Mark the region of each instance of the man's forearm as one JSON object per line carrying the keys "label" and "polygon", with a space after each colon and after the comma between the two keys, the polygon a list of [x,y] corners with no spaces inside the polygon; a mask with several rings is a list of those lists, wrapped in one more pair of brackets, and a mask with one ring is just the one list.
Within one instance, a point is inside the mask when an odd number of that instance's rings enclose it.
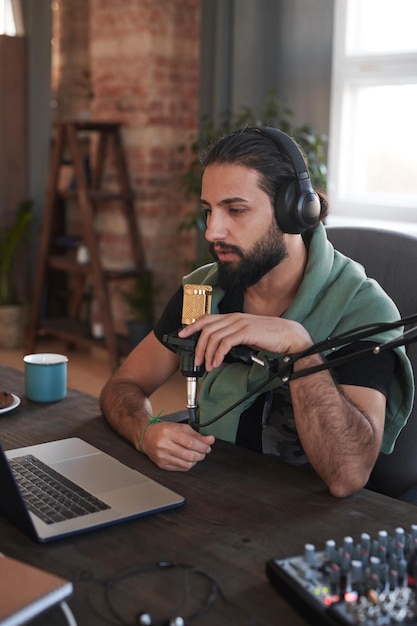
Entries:
{"label": "man's forearm", "polygon": [[[290,386],[297,429],[304,450],[312,465],[327,484],[333,495],[344,496],[364,486],[378,454],[380,443],[380,439],[369,416],[351,401],[335,383],[329,371],[323,371],[292,381]],[[321,363],[321,356],[315,355],[296,363],[296,369],[302,369]]]}
{"label": "man's forearm", "polygon": [[150,401],[140,388],[131,381],[127,381],[119,380],[115,381],[110,380],[103,389],[100,396],[100,406],[103,413],[108,422],[117,432],[128,440],[139,450],[140,435],[144,427],[152,416],[152,409]]}

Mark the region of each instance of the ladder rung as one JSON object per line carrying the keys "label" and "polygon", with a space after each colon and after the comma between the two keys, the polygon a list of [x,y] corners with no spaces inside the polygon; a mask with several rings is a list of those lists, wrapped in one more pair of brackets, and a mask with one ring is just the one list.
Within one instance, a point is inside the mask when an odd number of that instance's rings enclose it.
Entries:
{"label": "ladder rung", "polygon": [[[105,338],[97,339],[92,336],[90,326],[87,322],[83,322],[66,318],[49,318],[41,323],[37,330],[38,336],[47,336],[52,334],[59,339],[72,343],[80,343],[87,346],[101,346],[106,347],[106,343]],[[124,356],[128,354],[131,348],[129,340],[126,336],[116,335],[119,353]]]}
{"label": "ladder rung", "polygon": [[[122,201],[129,202],[134,200],[134,193],[123,194],[115,192],[108,192],[104,191],[87,189],[86,191],[88,198],[94,201]],[[76,199],[78,195],[77,189],[69,189],[67,190],[60,190],[58,195],[65,199]]]}
{"label": "ladder rung", "polygon": [[[91,262],[83,264],[78,263],[74,257],[69,257],[65,255],[52,255],[48,257],[48,265],[53,269],[75,274],[91,274]],[[131,278],[135,278],[143,271],[135,267],[118,269],[114,268],[107,268],[103,267],[102,270],[108,280],[113,280]]]}
{"label": "ladder rung", "polygon": [[110,132],[115,131],[122,127],[122,123],[121,122],[87,121],[75,121],[71,123],[75,129],[81,131],[87,131]]}

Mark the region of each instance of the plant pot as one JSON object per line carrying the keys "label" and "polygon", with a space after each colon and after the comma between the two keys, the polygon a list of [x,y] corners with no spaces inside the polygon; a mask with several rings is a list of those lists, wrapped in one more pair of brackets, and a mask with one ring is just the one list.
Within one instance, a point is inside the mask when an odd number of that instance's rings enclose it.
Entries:
{"label": "plant pot", "polygon": [[0,308],[0,348],[9,348],[7,349],[21,348],[25,345],[26,337],[27,313],[27,308],[23,305],[2,305]]}
{"label": "plant pot", "polygon": [[153,328],[151,321],[142,322],[132,321],[128,321],[127,324],[129,337],[132,348],[136,346]]}

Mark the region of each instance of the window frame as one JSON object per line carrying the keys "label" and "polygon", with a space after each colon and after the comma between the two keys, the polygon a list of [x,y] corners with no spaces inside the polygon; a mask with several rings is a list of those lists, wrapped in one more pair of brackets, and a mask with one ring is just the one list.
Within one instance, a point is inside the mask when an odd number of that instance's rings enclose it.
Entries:
{"label": "window frame", "polygon": [[[377,197],[373,194],[357,196],[346,191],[348,187],[347,177],[346,159],[352,158],[352,147],[348,140],[348,122],[351,129],[352,114],[351,108],[356,89],[365,87],[405,85],[410,84],[417,86],[417,52],[402,52],[383,53],[373,52],[368,54],[349,52],[345,51],[345,43],[347,36],[347,7],[349,0],[335,0],[333,44],[329,145],[328,158],[328,192],[331,210],[329,223],[376,220],[394,222],[415,223],[417,228],[417,198],[398,195],[388,195]],[[417,122],[414,126],[415,136],[414,145],[417,146]],[[383,130],[389,139],[390,128],[388,124]]]}

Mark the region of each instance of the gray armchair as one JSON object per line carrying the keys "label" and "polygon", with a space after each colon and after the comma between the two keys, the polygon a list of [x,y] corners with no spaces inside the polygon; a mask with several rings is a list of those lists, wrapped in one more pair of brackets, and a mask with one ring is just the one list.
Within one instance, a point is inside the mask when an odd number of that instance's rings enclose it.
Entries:
{"label": "gray armchair", "polygon": [[[402,317],[417,313],[417,237],[387,230],[362,227],[344,227],[328,226],[327,231],[328,237],[336,249],[363,265],[368,276],[377,280],[399,308]],[[374,468],[369,485],[371,489],[412,503],[417,505],[417,403],[415,403],[407,424],[399,435],[393,453],[389,455],[381,454]],[[417,342],[406,347],[415,373],[417,370]]]}

